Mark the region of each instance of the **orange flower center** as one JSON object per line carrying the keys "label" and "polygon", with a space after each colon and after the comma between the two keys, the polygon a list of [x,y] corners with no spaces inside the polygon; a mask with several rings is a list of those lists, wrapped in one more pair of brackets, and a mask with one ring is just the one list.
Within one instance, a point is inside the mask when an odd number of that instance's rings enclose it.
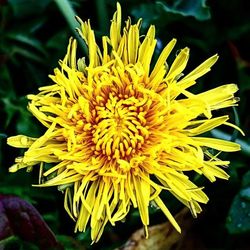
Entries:
{"label": "orange flower center", "polygon": [[105,155],[108,160],[114,159],[118,160],[119,159],[129,160],[134,154],[138,154],[143,148],[150,134],[149,128],[147,120],[152,102],[148,99],[144,97],[141,92],[132,90],[121,93],[114,89],[113,90],[109,87],[103,87],[101,90],[100,95],[94,97],[95,100],[91,103],[97,104],[92,109],[93,118],[92,116],[92,141],[94,144],[93,148],[95,155]]}

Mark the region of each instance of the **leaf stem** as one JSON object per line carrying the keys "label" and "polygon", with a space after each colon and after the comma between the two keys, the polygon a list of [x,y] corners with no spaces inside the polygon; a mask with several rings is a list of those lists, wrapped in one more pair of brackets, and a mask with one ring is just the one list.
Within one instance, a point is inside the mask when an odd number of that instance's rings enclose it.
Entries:
{"label": "leaf stem", "polygon": [[88,55],[88,51],[87,47],[85,43],[80,37],[76,30],[76,28],[80,26],[78,22],[77,22],[75,18],[76,14],[68,0],[54,0],[58,7],[61,12],[66,20],[71,30],[78,42],[85,55]]}

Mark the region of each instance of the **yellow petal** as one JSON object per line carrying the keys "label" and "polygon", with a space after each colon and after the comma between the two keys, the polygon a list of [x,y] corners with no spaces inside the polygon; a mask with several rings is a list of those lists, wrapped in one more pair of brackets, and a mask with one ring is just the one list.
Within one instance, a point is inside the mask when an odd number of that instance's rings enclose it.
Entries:
{"label": "yellow petal", "polygon": [[[192,136],[198,135],[204,133],[213,129],[225,123],[229,118],[227,115],[225,116],[223,116],[210,119],[206,120],[200,121],[201,125],[198,126],[191,129],[188,129],[186,130],[189,135]],[[190,123],[191,127],[194,124],[196,123]],[[199,122],[198,120],[196,124],[198,124]]]}
{"label": "yellow petal", "polygon": [[218,59],[218,55],[217,54],[209,58],[201,64],[191,72],[180,80],[178,83],[178,85],[185,89],[191,86],[195,83],[198,78],[210,71],[211,67],[215,64]]}
{"label": "yellow petal", "polygon": [[157,205],[163,212],[169,220],[170,222],[175,228],[179,233],[181,233],[181,229],[179,225],[178,224],[175,219],[169,211],[167,207],[165,205],[160,198],[161,197],[156,197],[154,200]]}
{"label": "yellow petal", "polygon": [[175,59],[169,70],[167,75],[166,78],[167,81],[170,80],[174,79],[182,73],[182,72],[185,68],[187,64],[189,57],[189,48],[185,48],[181,50]]}
{"label": "yellow petal", "polygon": [[8,138],[7,140],[7,144],[13,147],[20,148],[29,148],[37,139],[38,138],[34,138],[23,135],[16,135],[18,136],[13,136]]}
{"label": "yellow petal", "polygon": [[213,89],[207,91],[200,94],[196,95],[196,97],[202,99],[200,100],[204,100],[211,110],[215,110],[232,106],[235,106],[236,104],[239,100],[235,97],[234,98],[234,93],[238,91],[238,88],[236,84],[226,84]]}
{"label": "yellow petal", "polygon": [[212,138],[198,137],[194,137],[192,138],[198,146],[203,146],[215,149],[220,151],[229,152],[239,151],[240,149],[240,145],[236,143],[219,139]]}
{"label": "yellow petal", "polygon": [[176,43],[176,39],[172,39],[163,50],[160,55],[158,59],[150,76],[150,79],[153,80],[153,79],[158,73],[158,72],[166,62],[167,59],[172,50]]}

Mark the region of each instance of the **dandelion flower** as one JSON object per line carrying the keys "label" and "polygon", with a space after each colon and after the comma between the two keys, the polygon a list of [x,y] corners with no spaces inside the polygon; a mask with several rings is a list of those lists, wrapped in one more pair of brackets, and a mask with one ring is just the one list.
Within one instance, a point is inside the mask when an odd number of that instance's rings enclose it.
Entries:
{"label": "dandelion flower", "polygon": [[140,35],[141,19],[134,25],[128,18],[123,29],[121,23],[121,7],[117,3],[117,10],[114,14],[110,29],[110,36],[103,36],[101,47],[97,45],[94,32],[91,28],[90,22],[84,22],[77,18],[81,26],[78,32],[88,46],[88,59],[82,58],[76,59],[77,41],[70,39],[65,58],[59,62],[61,68],[56,68],[50,77],[55,84],[39,88],[38,95],[28,95],[29,102],[28,109],[48,129],[39,139],[20,135],[8,138],[8,145],[27,149],[23,156],[16,159],[16,163],[10,168],[10,172],[39,165],[43,168],[41,187],[57,186],[65,195],[64,206],[70,217],[76,222],[75,231],[85,231],[88,225],[91,227],[91,236],[94,243],[99,240],[107,223],[114,225],[125,218],[132,207],[137,208],[144,226],[146,237],[149,223],[149,207],[151,203],[159,207],[179,233],[180,228],[161,197],[162,193],[169,192],[192,211],[194,216],[201,212],[200,203],[208,203],[208,198],[202,188],[195,185],[189,178],[187,172],[193,171],[208,178],[212,183],[217,178],[228,179],[228,175],[221,167],[229,165],[229,161],[220,160],[210,149],[227,152],[232,152],[240,149],[239,145],[233,142],[201,136],[201,135],[221,125],[236,126],[228,122],[228,115],[213,117],[213,111],[237,105],[238,99],[233,96],[238,87],[234,84],[227,84],[199,94],[190,93],[187,89],[196,83],[197,79],[206,74],[218,59],[217,55],[212,56],[188,74],[183,73],[189,58],[189,48],[183,48],[169,67],[167,63],[168,57],[175,46],[176,40],[171,40],[162,51],[156,63],[152,66],[152,58],[157,41],[155,37],[155,26],[150,26],[145,36]]}

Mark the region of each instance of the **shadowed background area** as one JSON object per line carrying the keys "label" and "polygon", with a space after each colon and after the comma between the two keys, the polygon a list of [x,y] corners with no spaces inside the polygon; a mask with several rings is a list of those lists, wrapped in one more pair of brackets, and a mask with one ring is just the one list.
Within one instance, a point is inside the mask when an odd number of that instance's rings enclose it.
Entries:
{"label": "shadowed background area", "polygon": [[[249,52],[250,36],[250,2],[233,0],[232,1],[180,0],[161,1],[121,0],[123,20],[130,16],[133,23],[141,17],[143,20],[141,34],[144,34],[151,24],[156,25],[156,36],[158,40],[155,53],[154,62],[165,45],[173,38],[177,38],[178,43],[174,51],[178,54],[178,50],[187,46],[191,49],[189,62],[185,72],[188,72],[212,55],[219,53],[219,59],[210,72],[202,78],[191,88],[193,93],[198,93],[226,83],[236,83],[240,87],[236,95],[240,98],[239,106],[234,109],[226,109],[217,113],[229,115],[232,122],[239,126],[245,133],[245,137],[226,127],[214,130],[208,135],[215,137],[235,141],[241,144],[242,150],[236,153],[222,154],[220,158],[231,161],[230,167],[226,170],[231,177],[228,182],[220,180],[212,184],[203,177],[195,181],[196,176],[190,176],[198,186],[203,186],[210,199],[209,203],[203,207],[203,212],[195,220],[174,198],[166,196],[165,200],[172,213],[177,214],[177,220],[183,227],[183,234],[179,235],[173,230],[162,213],[153,207],[150,208],[151,239],[144,241],[139,214],[137,210],[130,211],[125,223],[118,223],[116,227],[107,226],[101,239],[97,244],[91,245],[90,232],[74,234],[74,223],[66,214],[63,205],[63,196],[54,188],[42,188],[32,187],[37,181],[39,174],[38,168],[27,174],[25,170],[12,174],[7,171],[16,156],[23,154],[22,150],[12,148],[6,145],[7,137],[18,134],[23,134],[33,137],[38,137],[46,131],[27,110],[27,94],[36,94],[39,87],[47,85],[52,82],[48,77],[58,65],[58,60],[64,58],[70,36],[77,36],[73,27],[78,23],[71,17],[75,13],[83,20],[91,19],[92,28],[96,31],[97,42],[101,42],[101,37],[109,32],[110,21],[116,8],[116,1],[106,0],[89,1],[85,0],[58,1],[48,0],[41,1],[29,0],[0,0],[0,202],[0,248],[9,249],[120,249],[128,250],[153,249],[248,249],[250,229],[250,172],[249,167],[250,145],[250,114],[248,108],[250,104],[250,56]],[[79,45],[79,57],[86,56],[84,45]],[[44,234],[47,241],[36,240]],[[16,224],[22,225],[23,231],[17,230]],[[171,61],[176,57],[173,52]],[[13,214],[17,215],[13,221]]]}

